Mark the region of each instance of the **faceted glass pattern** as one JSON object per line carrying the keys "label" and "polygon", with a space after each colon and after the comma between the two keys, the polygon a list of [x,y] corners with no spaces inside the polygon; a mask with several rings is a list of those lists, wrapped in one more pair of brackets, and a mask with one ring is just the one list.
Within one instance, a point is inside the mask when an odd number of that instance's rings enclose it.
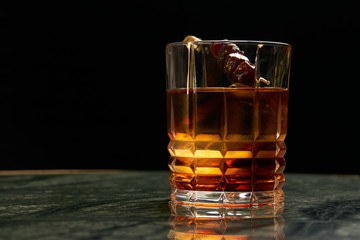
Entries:
{"label": "faceted glass pattern", "polygon": [[[234,203],[233,199],[243,198],[242,204],[271,204],[283,201],[284,195],[281,189],[285,180],[284,174],[286,146],[284,142],[287,129],[287,115],[288,93],[287,89],[275,88],[200,88],[191,90],[181,89],[167,91],[167,123],[170,140],[168,147],[170,157],[168,164],[171,171],[169,180],[173,189],[172,193],[176,201],[203,203],[200,197],[193,197],[202,191],[215,192],[219,191],[224,193],[217,203],[226,204],[223,199],[228,199],[229,204]],[[247,193],[226,198],[233,192]],[[257,192],[266,192],[266,194],[257,194]]]}
{"label": "faceted glass pattern", "polygon": [[281,216],[270,218],[261,218],[241,220],[227,219],[202,219],[189,217],[171,216],[169,220],[170,230],[168,236],[169,239],[195,240],[195,239],[208,240],[218,240],[263,239],[276,239],[281,240],[286,238],[283,230],[285,221]]}

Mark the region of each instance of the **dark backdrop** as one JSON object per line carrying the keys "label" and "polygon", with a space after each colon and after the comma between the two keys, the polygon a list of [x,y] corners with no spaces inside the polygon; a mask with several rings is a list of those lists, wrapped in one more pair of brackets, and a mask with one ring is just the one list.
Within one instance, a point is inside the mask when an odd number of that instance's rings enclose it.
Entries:
{"label": "dark backdrop", "polygon": [[358,19],[355,12],[356,7],[338,4],[313,6],[305,3],[284,5],[273,2],[263,4],[224,0],[220,1],[164,1],[160,2],[132,1],[116,5],[91,1],[76,1],[71,4],[53,3],[1,7],[0,12],[0,29],[2,41],[0,48],[0,149],[1,169],[88,168],[157,169],[167,169],[168,154],[167,149],[165,87],[165,43],[173,41],[180,41],[189,33],[205,39],[246,39],[288,42],[293,45],[287,147],[287,172],[350,173],[360,173],[358,151],[358,78],[359,49]]}

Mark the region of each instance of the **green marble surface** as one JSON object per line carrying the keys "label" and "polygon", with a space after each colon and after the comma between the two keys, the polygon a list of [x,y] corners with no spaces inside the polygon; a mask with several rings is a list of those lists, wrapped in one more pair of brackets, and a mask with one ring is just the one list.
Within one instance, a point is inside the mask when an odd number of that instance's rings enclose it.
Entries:
{"label": "green marble surface", "polygon": [[[169,189],[168,179],[169,171],[121,171],[112,173],[67,174],[5,175],[0,175],[0,239],[164,239],[173,238],[176,233],[174,218],[171,218],[168,206],[168,195]],[[360,176],[348,175],[329,175],[285,174],[286,180],[284,191],[286,196],[284,212],[280,221],[281,239],[360,239]],[[253,239],[274,239],[268,236],[274,236],[274,226],[266,227],[251,220],[243,220],[231,225],[233,236],[238,223],[241,234],[247,231],[252,234]]]}

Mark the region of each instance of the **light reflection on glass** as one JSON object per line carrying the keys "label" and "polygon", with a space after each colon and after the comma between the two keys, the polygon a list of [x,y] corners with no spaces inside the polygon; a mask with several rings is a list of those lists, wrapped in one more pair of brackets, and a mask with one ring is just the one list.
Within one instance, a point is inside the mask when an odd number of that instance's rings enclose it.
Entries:
{"label": "light reflection on glass", "polygon": [[227,218],[223,219],[215,219],[201,218],[187,217],[171,215],[169,219],[170,230],[167,237],[172,240],[223,240],[267,239],[274,239],[281,240],[285,239],[285,235],[283,231],[285,221],[282,216],[269,218],[236,219]]}

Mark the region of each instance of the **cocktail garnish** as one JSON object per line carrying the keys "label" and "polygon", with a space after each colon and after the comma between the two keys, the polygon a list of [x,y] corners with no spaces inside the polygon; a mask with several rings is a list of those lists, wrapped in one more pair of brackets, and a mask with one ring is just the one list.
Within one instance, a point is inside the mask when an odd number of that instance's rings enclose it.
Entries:
{"label": "cocktail garnish", "polygon": [[189,35],[185,37],[183,41],[184,42],[195,41],[199,41],[203,40],[192,35]]}
{"label": "cocktail garnish", "polygon": [[[252,64],[245,54],[243,50],[242,52],[236,44],[224,41],[224,43],[211,44],[210,51],[217,60],[218,65],[223,71],[227,77],[232,83],[231,87],[246,86],[251,87],[255,87],[255,83],[259,83],[262,82],[268,85],[271,82],[262,77],[256,80],[255,73],[255,64]],[[184,38],[183,42],[188,42],[187,46],[190,50],[190,45],[193,44],[195,49],[198,50],[198,46],[192,41],[199,41],[203,40],[192,35],[189,35]]]}
{"label": "cocktail garnish", "polygon": [[263,82],[268,85],[270,84],[270,81],[265,79],[266,78],[261,77],[258,79],[256,79],[257,84],[258,83]]}
{"label": "cocktail garnish", "polygon": [[244,54],[244,52],[239,49],[234,43],[228,43],[224,42],[226,43],[213,44],[210,46],[210,50],[213,56],[217,58],[218,66],[223,70],[225,74],[232,83],[236,85],[245,85],[251,87],[255,87],[255,65],[250,62],[248,58]]}

